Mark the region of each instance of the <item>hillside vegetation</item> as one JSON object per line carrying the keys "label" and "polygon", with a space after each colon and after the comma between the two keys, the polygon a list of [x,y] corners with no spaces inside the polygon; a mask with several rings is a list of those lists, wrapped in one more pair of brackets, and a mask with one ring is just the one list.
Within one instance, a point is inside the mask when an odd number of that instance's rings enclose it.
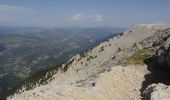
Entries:
{"label": "hillside vegetation", "polygon": [[154,50],[151,48],[146,48],[139,50],[132,55],[132,56],[127,59],[126,64],[133,65],[141,65],[141,66],[145,64],[146,60],[152,57]]}

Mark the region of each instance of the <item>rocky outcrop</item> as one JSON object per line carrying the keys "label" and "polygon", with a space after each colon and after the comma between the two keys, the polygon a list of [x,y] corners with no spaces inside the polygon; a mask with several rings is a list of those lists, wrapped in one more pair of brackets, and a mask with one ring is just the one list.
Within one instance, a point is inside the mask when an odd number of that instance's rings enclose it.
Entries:
{"label": "rocky outcrop", "polygon": [[[170,70],[170,28],[168,28],[166,29],[157,31],[157,35],[156,33],[150,40],[152,40],[152,42],[149,42],[153,44],[153,47],[157,48],[156,49],[156,53],[154,57],[155,58],[155,62],[159,65],[161,71],[164,71],[161,73],[168,73]],[[170,86],[168,85],[166,85],[162,83],[157,83],[159,84],[152,84],[147,87],[143,93],[144,94],[144,98],[142,99],[147,100],[170,100]],[[169,75],[170,74],[166,74],[167,76],[165,77],[169,77]],[[170,81],[170,80],[162,80],[165,81]]]}
{"label": "rocky outcrop", "polygon": [[161,34],[164,36],[162,40],[159,42],[162,42],[162,44],[158,50],[157,51],[157,55],[156,53],[157,59],[157,61],[159,65],[165,68],[169,68],[170,70],[170,28],[169,30],[165,30],[167,31],[163,33],[165,34]]}
{"label": "rocky outcrop", "polygon": [[144,100],[170,100],[170,87],[168,87],[168,86],[161,83],[157,84],[153,84],[147,87],[147,88],[144,92],[145,98],[144,96]]}

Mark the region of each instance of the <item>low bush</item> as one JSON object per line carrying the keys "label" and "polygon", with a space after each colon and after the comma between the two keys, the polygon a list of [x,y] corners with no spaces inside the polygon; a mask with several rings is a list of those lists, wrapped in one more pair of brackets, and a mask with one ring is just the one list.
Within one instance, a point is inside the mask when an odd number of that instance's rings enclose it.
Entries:
{"label": "low bush", "polygon": [[127,59],[126,64],[139,65],[144,65],[145,64],[145,60],[150,59],[148,58],[152,57],[154,51],[152,50],[154,49],[148,48],[144,48],[146,49],[142,49],[133,54],[130,58]]}

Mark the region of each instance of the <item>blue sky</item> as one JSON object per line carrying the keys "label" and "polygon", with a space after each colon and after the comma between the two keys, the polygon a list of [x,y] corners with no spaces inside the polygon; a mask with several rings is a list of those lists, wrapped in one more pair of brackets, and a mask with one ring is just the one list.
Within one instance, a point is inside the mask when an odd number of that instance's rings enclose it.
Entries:
{"label": "blue sky", "polygon": [[129,25],[141,23],[169,23],[170,21],[170,0],[0,0],[0,26],[31,26],[54,27],[71,27],[75,26],[84,27],[109,26],[116,27],[128,27]]}

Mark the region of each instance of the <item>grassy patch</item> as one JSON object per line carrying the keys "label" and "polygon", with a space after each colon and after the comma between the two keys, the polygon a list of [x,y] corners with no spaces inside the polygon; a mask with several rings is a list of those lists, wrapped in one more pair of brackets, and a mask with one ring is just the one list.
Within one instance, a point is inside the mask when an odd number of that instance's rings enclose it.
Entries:
{"label": "grassy patch", "polygon": [[135,65],[144,65],[145,64],[145,60],[151,57],[152,57],[153,51],[153,49],[149,48],[144,48],[146,49],[142,49],[133,54],[130,58],[127,59],[126,64]]}

